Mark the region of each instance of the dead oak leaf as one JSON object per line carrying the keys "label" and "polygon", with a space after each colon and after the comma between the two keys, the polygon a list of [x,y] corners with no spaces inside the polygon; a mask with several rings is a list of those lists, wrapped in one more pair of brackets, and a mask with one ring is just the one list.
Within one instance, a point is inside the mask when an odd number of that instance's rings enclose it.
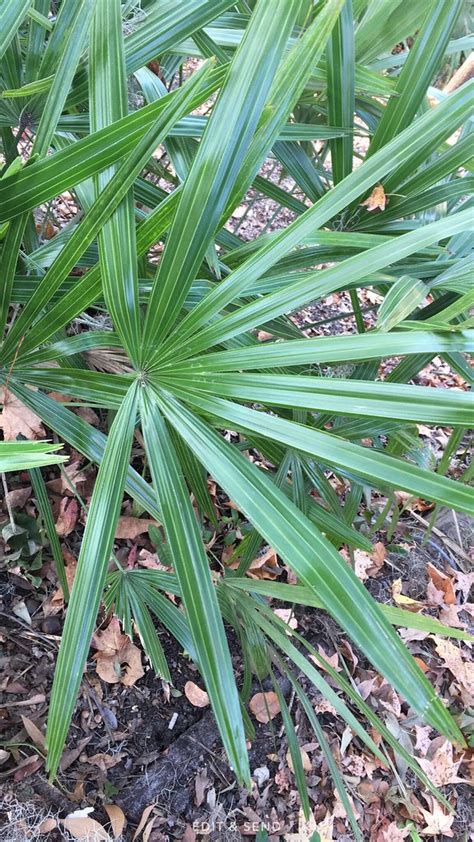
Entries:
{"label": "dead oak leaf", "polygon": [[388,200],[385,193],[383,185],[380,183],[375,186],[370,195],[366,200],[361,203],[361,206],[366,206],[369,212],[379,209],[382,211],[385,209]]}
{"label": "dead oak leaf", "polygon": [[431,811],[420,808],[424,818],[427,823],[424,829],[420,833],[421,836],[437,836],[442,835],[453,838],[452,826],[455,816],[445,813],[437,801],[430,796],[426,795],[424,797],[431,806]]}
{"label": "dead oak leaf", "polygon": [[465,601],[467,601],[469,597],[470,590],[474,587],[474,572],[464,573],[458,571],[454,571],[454,575],[456,579],[456,590],[462,592]]}
{"label": "dead oak leaf", "polygon": [[447,667],[453,675],[458,685],[465,691],[469,698],[465,700],[467,704],[472,704],[474,699],[474,663],[464,661],[460,649],[450,641],[437,636],[433,636],[437,653],[442,659]]}
{"label": "dead oak leaf", "polygon": [[381,542],[377,542],[370,554],[358,549],[354,550],[354,571],[359,579],[363,581],[370,577],[374,577],[378,575],[384,563],[385,555],[385,547]]}
{"label": "dead oak leaf", "polygon": [[[418,758],[418,762],[435,786],[444,786],[450,784],[463,782],[463,779],[458,776],[458,769],[463,759],[462,755],[459,761],[454,762],[453,757],[453,748],[450,742],[446,741],[441,741],[441,745],[437,746],[431,757]],[[437,740],[432,742],[436,744]]]}
{"label": "dead oak leaf", "polygon": [[145,674],[142,666],[140,650],[133,643],[128,636],[121,633],[118,619],[113,617],[105,631],[99,631],[93,636],[92,645],[98,650],[95,655],[97,674],[108,683],[121,683],[127,686],[131,686]]}
{"label": "dead oak leaf", "polygon": [[35,439],[40,438],[46,435],[45,430],[39,417],[31,410],[22,403],[15,395],[5,388],[1,386],[0,391],[0,404],[4,404],[0,417],[0,426],[3,430],[4,441],[15,441],[19,435],[23,435],[26,439]]}
{"label": "dead oak leaf", "polygon": [[395,821],[389,824],[386,828],[381,831],[381,837],[380,842],[402,842],[410,833],[410,827],[399,827]]}
{"label": "dead oak leaf", "polygon": [[441,608],[439,619],[444,625],[450,626],[449,627],[465,629],[467,628],[467,624],[459,619],[459,612],[465,610],[464,605],[446,605]]}

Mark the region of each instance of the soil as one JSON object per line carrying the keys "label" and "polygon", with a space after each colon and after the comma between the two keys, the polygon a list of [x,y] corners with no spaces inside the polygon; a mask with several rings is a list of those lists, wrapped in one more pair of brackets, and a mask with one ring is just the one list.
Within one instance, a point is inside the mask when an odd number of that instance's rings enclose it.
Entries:
{"label": "soil", "polygon": [[[34,589],[22,576],[2,572],[0,630],[4,645],[0,665],[0,686],[5,688],[0,705],[0,726],[3,744],[16,744],[19,762],[15,773],[8,768],[2,774],[4,820],[11,812],[12,799],[43,809],[45,804],[63,814],[86,804],[95,807],[94,816],[105,824],[107,817],[100,804],[111,801],[122,807],[129,822],[129,834],[148,804],[156,804],[156,834],[149,839],[181,839],[189,827],[197,832],[214,827],[214,831],[201,837],[215,840],[247,838],[256,816],[274,830],[275,840],[298,826],[299,803],[286,757],[287,743],[281,729],[280,715],[265,725],[256,724],[256,736],[250,748],[251,771],[264,769],[265,782],[251,791],[238,789],[225,757],[210,709],[193,707],[183,693],[187,681],[199,682],[197,671],[165,629],[158,627],[174,681],[172,689],[147,668],[144,677],[132,687],[108,684],[97,677],[92,660],[88,663],[65,753],[66,766],[53,788],[46,783],[42,760],[24,727],[24,716],[43,729],[61,629],[59,617],[53,634],[48,632],[42,610],[47,591]],[[367,581],[368,590],[381,602],[390,601],[393,582],[400,577],[406,585],[405,593],[414,599],[424,599],[428,580],[425,567],[428,561],[446,570],[446,555],[451,555],[451,564],[459,566],[448,547],[435,541],[422,546],[416,523],[402,518],[395,536],[409,548],[405,555],[389,552],[380,575]],[[350,672],[359,679],[373,674],[367,661],[344,642],[345,636],[334,622],[322,612],[297,606],[295,612],[302,635],[329,657],[341,652]],[[300,742],[311,751],[312,767],[308,779],[310,798],[315,814],[323,818],[327,807],[334,799],[334,788],[305,717],[294,699],[289,699]],[[320,713],[321,722],[336,758],[344,737],[344,723],[329,711]],[[450,787],[459,806],[455,826],[459,839],[473,817],[465,786]],[[31,626],[12,612],[23,601],[31,614]],[[302,681],[315,707],[325,704],[317,691]],[[430,642],[419,642],[415,651],[418,656],[429,657]],[[351,746],[352,756],[365,757],[362,744],[355,738]],[[231,644],[237,676],[241,667],[238,645]],[[341,819],[339,839],[351,839]],[[387,774],[376,771],[379,788],[387,779]],[[417,797],[423,798],[414,780],[408,779]],[[446,525],[448,516],[442,514],[439,523]],[[204,792],[202,804],[197,796],[200,787]]]}

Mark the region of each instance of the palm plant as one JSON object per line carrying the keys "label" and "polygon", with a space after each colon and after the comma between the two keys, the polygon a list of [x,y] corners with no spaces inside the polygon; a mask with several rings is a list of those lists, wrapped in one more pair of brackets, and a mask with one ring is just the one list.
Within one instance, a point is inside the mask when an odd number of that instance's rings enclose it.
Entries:
{"label": "palm plant", "polygon": [[[273,667],[288,672],[325,752],[358,835],[342,782],[319,723],[290,664],[315,684],[383,763],[387,759],[351,710],[355,705],[430,788],[435,789],[414,760],[343,677],[333,671],[330,676],[348,698],[350,707],[304,654],[320,655],[272,613],[265,596],[315,606],[329,613],[423,719],[453,741],[464,742],[458,726],[402,642],[393,626],[414,625],[463,638],[434,620],[377,604],[339,553],[341,545],[370,549],[370,541],[352,523],[365,489],[401,490],[463,512],[472,512],[472,498],[466,485],[417,464],[417,422],[452,428],[452,441],[459,441],[473,414],[468,393],[406,385],[437,354],[468,380],[465,352],[472,351],[469,224],[472,220],[469,119],[473,82],[427,106],[427,93],[451,45],[450,36],[463,3],[348,0],[281,0],[235,3],[228,0],[149,0],[138,7],[115,0],[76,0],[56,6],[47,0],[7,0],[3,7],[0,121],[6,167],[0,183],[2,262],[0,381],[64,441],[99,465],[56,668],[47,733],[49,771],[56,773],[75,703],[100,602],[120,616],[129,635],[134,621],[155,671],[172,679],[152,619],[153,614],[175,635],[200,668],[228,756],[239,782],[250,779],[245,740],[251,726],[245,710],[253,675],[270,675]],[[162,525],[164,544],[175,572],[108,569],[124,491]],[[213,578],[190,495],[192,490],[202,515],[214,517],[205,478],[209,473],[254,526],[243,542],[238,569]],[[357,334],[306,338],[288,314],[340,290],[349,292]],[[288,227],[245,242],[225,225],[251,187],[294,215]],[[271,545],[299,579],[296,586],[251,580],[244,575],[263,543]],[[52,239],[40,242],[34,216],[66,191],[73,195],[76,211],[70,223]],[[46,394],[58,390],[85,404],[113,411],[113,421],[107,436]],[[223,621],[235,627],[242,646],[246,676],[237,690]],[[151,483],[128,464],[136,426],[141,426]],[[374,328],[366,329],[359,296],[368,287],[384,298]],[[259,174],[269,155],[294,180],[299,196]],[[74,321],[85,311],[109,313],[113,325],[74,332]],[[304,809],[309,809],[291,720],[281,699]],[[103,348],[123,361],[114,371],[96,370],[89,361]],[[389,53],[394,44],[418,31],[404,64]],[[361,204],[381,184],[387,207],[376,214]],[[330,469],[351,489],[344,506],[327,479]],[[378,377],[382,359],[400,358],[384,382]],[[161,171],[152,153],[164,145],[171,166]],[[274,469],[265,471],[247,456],[257,450]],[[157,171],[175,183],[170,193],[154,182]],[[150,260],[150,248],[165,243],[157,268]],[[164,592],[180,594],[183,611],[167,600]],[[263,327],[273,341],[259,342],[255,332]],[[147,104],[130,111],[136,92]],[[192,73],[187,58],[206,59]],[[170,84],[184,64],[186,80]],[[222,433],[226,428],[240,433],[230,442]],[[159,61],[160,77],[147,65]]]}

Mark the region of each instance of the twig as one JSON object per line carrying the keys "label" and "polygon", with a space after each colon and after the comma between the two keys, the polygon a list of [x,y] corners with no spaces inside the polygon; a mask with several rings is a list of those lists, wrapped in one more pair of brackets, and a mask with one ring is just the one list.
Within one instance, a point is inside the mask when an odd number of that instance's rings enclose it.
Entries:
{"label": "twig", "polygon": [[455,513],[453,509],[451,513],[454,522],[456,533],[459,544],[460,545],[462,545],[462,538],[456,513]]}
{"label": "twig", "polygon": [[474,52],[471,52],[459,68],[455,72],[443,89],[443,93],[451,93],[474,76]]}
{"label": "twig", "polygon": [[[471,559],[467,553],[440,530],[436,526],[431,529],[435,534],[461,558],[466,562],[471,563]],[[414,519],[421,523],[426,527],[429,527],[429,522],[424,518],[417,514],[413,510],[409,509],[409,513],[414,517]]]}
{"label": "twig", "polygon": [[14,532],[16,531],[16,524],[14,519],[13,510],[9,498],[9,493],[6,479],[6,475],[3,471],[1,474],[6,506],[11,526]]}

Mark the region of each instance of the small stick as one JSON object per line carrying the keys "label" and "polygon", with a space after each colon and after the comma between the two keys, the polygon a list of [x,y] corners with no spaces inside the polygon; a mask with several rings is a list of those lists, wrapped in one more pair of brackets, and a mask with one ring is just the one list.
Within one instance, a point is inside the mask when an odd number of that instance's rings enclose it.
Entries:
{"label": "small stick", "polygon": [[[432,531],[449,547],[464,560],[471,563],[471,559],[467,553],[440,530],[436,527],[433,527]],[[429,522],[425,519],[413,511],[409,509],[409,513],[419,522],[423,524],[424,526],[429,527]]]}
{"label": "small stick", "polygon": [[16,531],[16,525],[11,504],[9,500],[9,493],[6,479],[6,475],[3,471],[1,474],[2,479],[2,483],[5,497],[5,501],[10,522],[13,530]]}

